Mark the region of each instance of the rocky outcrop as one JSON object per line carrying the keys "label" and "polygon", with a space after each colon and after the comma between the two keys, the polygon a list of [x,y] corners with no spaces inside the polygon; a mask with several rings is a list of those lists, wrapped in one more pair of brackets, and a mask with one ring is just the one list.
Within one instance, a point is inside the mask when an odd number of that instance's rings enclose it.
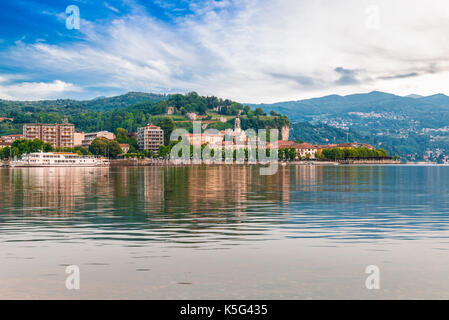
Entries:
{"label": "rocky outcrop", "polygon": [[289,126],[283,126],[281,132],[282,140],[284,141],[288,141],[289,139],[289,133],[290,129]]}

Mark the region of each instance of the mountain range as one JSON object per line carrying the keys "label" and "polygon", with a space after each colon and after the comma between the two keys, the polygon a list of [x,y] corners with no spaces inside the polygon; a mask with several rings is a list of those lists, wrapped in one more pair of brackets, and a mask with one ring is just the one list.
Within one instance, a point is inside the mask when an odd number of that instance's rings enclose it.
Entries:
{"label": "mountain range", "polygon": [[[305,123],[319,127],[324,125],[354,134],[363,142],[369,143],[377,147],[381,146],[392,154],[396,154],[407,160],[421,160],[443,162],[449,154],[449,97],[443,94],[438,94],[429,96],[411,95],[404,97],[382,92],[375,91],[368,93],[343,96],[337,95],[331,95],[318,98],[269,104],[253,104],[252,107],[260,107],[266,111],[273,111],[287,115],[290,119],[292,124],[292,133],[294,138],[303,140],[301,129],[305,127]],[[325,138],[332,142],[334,137],[329,136]]]}

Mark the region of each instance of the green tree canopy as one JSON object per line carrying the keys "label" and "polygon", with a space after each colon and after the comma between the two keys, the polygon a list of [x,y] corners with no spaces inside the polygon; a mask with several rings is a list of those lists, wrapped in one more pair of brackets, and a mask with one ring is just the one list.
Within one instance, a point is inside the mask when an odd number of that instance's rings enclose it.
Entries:
{"label": "green tree canopy", "polygon": [[121,150],[119,143],[115,140],[111,140],[113,141],[103,138],[96,138],[91,144],[89,147],[89,152],[90,152],[95,155],[101,155],[107,157],[116,158],[118,155],[123,153],[122,148]]}

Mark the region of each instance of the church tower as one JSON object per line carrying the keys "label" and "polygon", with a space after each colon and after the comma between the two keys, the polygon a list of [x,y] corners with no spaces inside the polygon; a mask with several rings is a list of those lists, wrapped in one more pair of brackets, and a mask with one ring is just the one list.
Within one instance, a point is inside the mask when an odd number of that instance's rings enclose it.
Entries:
{"label": "church tower", "polygon": [[236,133],[240,133],[241,131],[241,122],[239,117],[236,117],[235,120],[235,125],[234,132]]}

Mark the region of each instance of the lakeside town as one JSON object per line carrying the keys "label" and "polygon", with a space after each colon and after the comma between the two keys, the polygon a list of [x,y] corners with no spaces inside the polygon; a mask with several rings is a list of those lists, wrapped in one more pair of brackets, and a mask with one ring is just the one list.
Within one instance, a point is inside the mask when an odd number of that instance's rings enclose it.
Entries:
{"label": "lakeside town", "polygon": [[[70,153],[82,156],[100,156],[110,159],[114,159],[115,163],[130,164],[122,160],[147,160],[139,164],[153,164],[158,160],[166,160],[177,141],[167,141],[165,133],[161,127],[151,124],[138,128],[136,132],[128,132],[124,129],[118,127],[115,133],[107,131],[91,132],[77,132],[75,126],[65,120],[61,123],[28,123],[23,125],[23,133],[8,135],[0,137],[0,156],[3,161],[3,165],[7,165],[13,158],[35,152]],[[266,145],[268,154],[271,148],[276,148],[278,152],[278,159],[286,162],[299,161],[311,163],[319,162],[324,163],[396,163],[394,159],[383,149],[376,149],[368,144],[353,142],[323,145],[315,145],[305,142],[289,141],[289,128],[285,126],[281,130],[281,136],[276,145],[268,139]],[[248,150],[254,141],[258,142],[259,137],[250,138],[242,128],[240,119],[237,115],[234,121],[234,128],[229,128],[225,130],[209,130],[199,133],[185,133],[182,137],[192,146],[199,146],[203,149],[207,146],[212,149],[231,150],[235,161],[237,150],[244,150],[245,160],[248,161]]]}

